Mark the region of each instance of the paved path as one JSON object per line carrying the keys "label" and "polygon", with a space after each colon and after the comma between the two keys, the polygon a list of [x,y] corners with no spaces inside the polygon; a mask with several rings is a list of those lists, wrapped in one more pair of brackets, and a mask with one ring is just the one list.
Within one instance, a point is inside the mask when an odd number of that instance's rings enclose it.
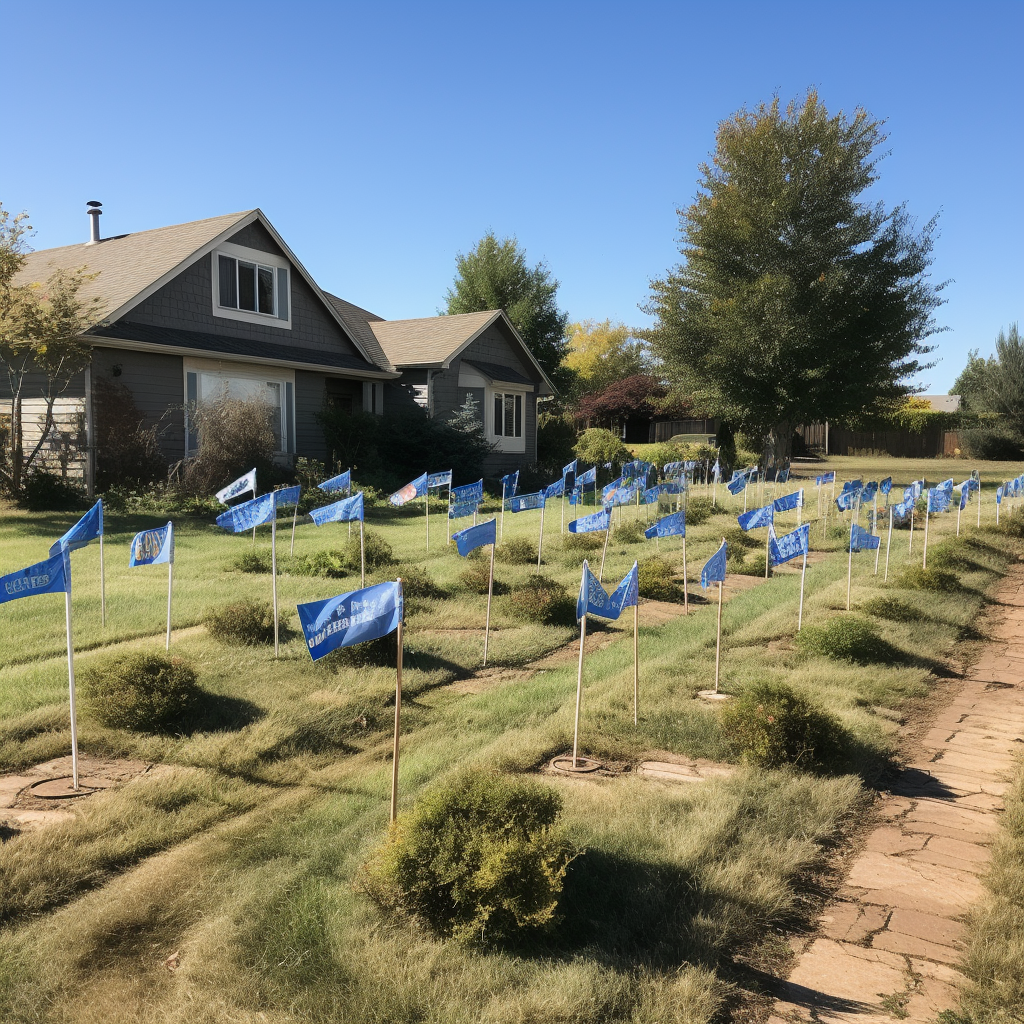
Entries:
{"label": "paved path", "polygon": [[881,802],[881,820],[854,861],[836,901],[826,908],[816,935],[798,955],[796,966],[783,986],[771,1024],[787,1021],[849,1022],[931,1022],[943,1009],[956,1009],[963,914],[984,895],[981,877],[987,866],[989,851],[1024,736],[1024,567],[1014,565],[1004,580],[986,620],[991,640],[963,682],[956,699],[940,713],[921,744],[922,756],[903,773],[900,784]]}

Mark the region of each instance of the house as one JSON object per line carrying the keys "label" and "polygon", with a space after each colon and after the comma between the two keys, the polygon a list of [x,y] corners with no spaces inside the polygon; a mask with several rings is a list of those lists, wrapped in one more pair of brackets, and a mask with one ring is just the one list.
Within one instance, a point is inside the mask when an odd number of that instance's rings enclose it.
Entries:
{"label": "house", "polygon": [[[421,408],[426,415],[447,416],[473,393],[496,449],[487,472],[536,459],[536,398],[553,389],[503,311],[389,322],[320,289],[260,209],[101,239],[94,207],[90,242],[30,253],[18,283],[46,280],[54,267],[85,267],[95,276],[82,287],[82,298],[101,300],[84,337],[92,348],[92,364],[63,394],[57,420],[64,426],[79,422],[83,452],[79,468],[92,486],[95,456],[95,398],[100,378],[126,386],[148,425],[161,422],[160,445],[169,465],[195,452],[196,439],[186,409],[216,394],[263,398],[273,409],[278,461],[291,463],[298,455],[322,460],[328,454],[316,414],[327,404],[379,414]],[[25,420],[42,400],[39,380],[29,380]]]}

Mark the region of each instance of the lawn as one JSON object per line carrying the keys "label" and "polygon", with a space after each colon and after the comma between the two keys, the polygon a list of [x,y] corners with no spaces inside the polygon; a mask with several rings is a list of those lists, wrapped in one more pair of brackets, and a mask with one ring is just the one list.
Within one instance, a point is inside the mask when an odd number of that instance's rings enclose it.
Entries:
{"label": "lawn", "polygon": [[[762,770],[741,761],[714,707],[693,698],[714,681],[715,616],[693,581],[743,506],[719,487],[719,513],[687,533],[690,615],[640,605],[640,716],[633,726],[631,620],[593,629],[596,647],[586,658],[581,737],[584,754],[626,767],[654,754],[730,762],[735,771],[694,786],[668,785],[625,771],[584,779],[536,775],[565,797],[564,825],[584,853],[571,867],[556,928],[530,945],[502,949],[461,947],[402,920],[384,918],[359,890],[359,869],[384,839],[388,808],[394,670],[312,662],[295,630],[294,604],[358,587],[358,580],[297,575],[284,525],[279,534],[281,606],[291,627],[280,650],[227,646],[198,628],[206,609],[245,597],[270,597],[270,573],[243,573],[235,567],[254,542],[199,521],[177,522],[173,655],[194,664],[210,697],[208,716],[184,734],[140,733],[109,729],[83,712],[78,731],[83,751],[153,761],[161,771],[81,803],[72,821],[9,838],[0,854],[0,1020],[37,1021],[711,1021],[740,1002],[760,999],[758,968],[780,958],[779,932],[808,923],[820,901],[830,852],[863,815],[898,750],[900,717],[926,696],[1017,544],[992,526],[994,507],[984,506],[982,531],[965,515],[964,539],[954,542],[955,513],[933,519],[930,540],[936,564],[954,564],[963,589],[937,593],[900,586],[909,536],[896,532],[888,587],[868,554],[854,557],[853,603],[886,645],[884,662],[857,663],[803,650],[794,643],[800,576],[789,568],[737,591],[723,608],[723,689],[737,694],[758,681],[785,681],[838,719],[850,741],[843,759],[828,771]],[[467,564],[445,542],[445,520],[437,515],[426,552],[422,504],[415,509],[369,509],[367,527],[392,545],[398,561],[368,577],[428,576],[435,595],[408,600],[399,811],[428,786],[467,763],[483,771],[530,772],[571,747],[576,681],[573,625],[525,622],[519,599],[506,591],[495,597],[488,670],[479,672],[485,599],[461,582]],[[0,639],[0,771],[8,772],[67,753],[70,746],[62,600],[50,595],[3,605]],[[127,569],[129,538],[165,517],[108,515],[106,542],[107,625],[100,625],[97,545],[73,553],[76,669],[85,677],[123,649],[162,651],[167,579],[163,567]],[[841,520],[813,533],[803,621],[812,626],[846,615],[846,526]],[[5,511],[0,526],[3,572],[39,560],[76,517]],[[558,503],[546,515],[542,573],[576,594],[582,553],[562,543]],[[297,530],[296,557],[345,547],[348,527],[307,522]],[[612,585],[655,545],[618,536],[609,544],[604,580]],[[505,514],[504,537],[536,539],[540,513]],[[537,566],[497,563],[503,591],[525,582]],[[863,609],[880,595],[898,600],[896,620]],[[655,552],[679,572],[683,547],[676,537]],[[864,460],[834,460],[841,478],[871,471]],[[645,509],[625,508],[615,517],[645,519]],[[260,528],[255,549],[268,549],[269,529]],[[1011,475],[992,468],[982,482]]]}

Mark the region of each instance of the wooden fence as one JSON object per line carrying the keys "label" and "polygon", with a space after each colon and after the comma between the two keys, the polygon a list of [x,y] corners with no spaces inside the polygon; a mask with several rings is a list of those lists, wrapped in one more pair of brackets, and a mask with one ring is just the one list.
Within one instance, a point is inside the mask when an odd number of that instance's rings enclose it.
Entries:
{"label": "wooden fence", "polygon": [[833,455],[878,454],[892,457],[929,458],[953,455],[959,444],[958,432],[945,430],[939,427],[929,428],[919,433],[904,429],[874,430],[854,430],[840,426],[818,423],[797,426],[796,431],[809,449]]}

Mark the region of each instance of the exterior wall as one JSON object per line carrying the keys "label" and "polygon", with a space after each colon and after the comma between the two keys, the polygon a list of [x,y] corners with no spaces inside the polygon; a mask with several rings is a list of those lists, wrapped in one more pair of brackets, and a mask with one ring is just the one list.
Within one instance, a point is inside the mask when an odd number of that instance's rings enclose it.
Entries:
{"label": "exterior wall", "polygon": [[321,428],[316,419],[316,414],[320,412],[325,402],[326,384],[325,375],[313,372],[295,370],[295,412],[296,452],[297,456],[321,460],[325,460],[327,455],[326,446]]}

